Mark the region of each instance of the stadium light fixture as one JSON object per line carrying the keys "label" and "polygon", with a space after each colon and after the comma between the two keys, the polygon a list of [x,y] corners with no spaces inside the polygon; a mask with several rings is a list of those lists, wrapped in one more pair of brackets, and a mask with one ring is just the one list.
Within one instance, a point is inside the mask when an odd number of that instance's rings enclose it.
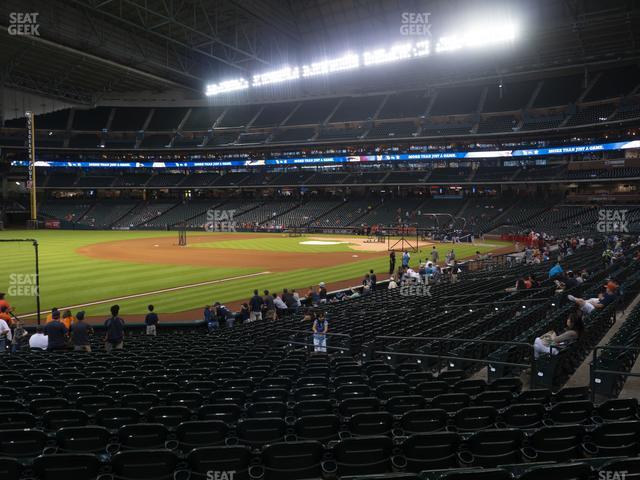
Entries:
{"label": "stadium light fixture", "polygon": [[280,83],[286,81],[294,80],[300,78],[300,71],[298,67],[291,67],[287,66],[276,70],[275,70],[259,74],[253,76],[252,85],[253,87],[257,87],[270,84]]}
{"label": "stadium light fixture", "polygon": [[465,48],[473,49],[483,47],[487,45],[514,41],[517,37],[518,33],[518,28],[516,24],[508,21],[498,22],[494,22],[496,21],[472,25],[462,31],[441,37],[436,44],[436,53],[440,53],[459,50]]}
{"label": "stadium light fixture", "polygon": [[294,80],[330,74],[336,72],[358,69],[362,66],[372,66],[404,60],[427,57],[434,52],[437,54],[465,49],[473,49],[492,44],[509,42],[515,40],[518,35],[518,28],[516,24],[510,21],[492,21],[475,24],[461,31],[440,37],[434,45],[428,40],[422,40],[414,42],[398,43],[386,48],[379,48],[361,53],[349,52],[340,57],[323,60],[298,66],[285,66],[279,69],[253,75],[251,81],[244,78],[239,78],[206,85],[206,95],[211,96]]}
{"label": "stadium light fixture", "polygon": [[310,77],[320,75],[324,75],[335,72],[356,69],[360,67],[360,59],[359,55],[352,53],[348,53],[343,56],[338,58],[316,62],[302,66],[302,77]]}
{"label": "stadium light fixture", "polygon": [[223,93],[227,93],[235,91],[243,90],[249,88],[249,84],[247,80],[243,78],[239,78],[237,79],[229,80],[225,81],[215,84],[208,84],[206,87],[206,96],[212,96],[217,95]]}
{"label": "stadium light fixture", "polygon": [[400,60],[411,58],[412,54],[412,43],[395,44],[388,49],[378,49],[371,51],[365,51],[363,54],[363,62],[365,66],[375,65],[385,63],[394,62]]}

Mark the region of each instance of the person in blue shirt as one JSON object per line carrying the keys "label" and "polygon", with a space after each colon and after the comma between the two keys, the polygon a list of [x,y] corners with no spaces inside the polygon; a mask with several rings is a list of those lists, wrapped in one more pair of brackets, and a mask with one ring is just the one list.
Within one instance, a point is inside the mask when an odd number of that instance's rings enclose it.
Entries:
{"label": "person in blue shirt", "polygon": [[326,335],[328,331],[328,327],[329,325],[324,313],[320,313],[318,317],[314,321],[312,327],[313,334],[314,352],[322,352],[326,353]]}
{"label": "person in blue shirt", "polygon": [[218,322],[213,313],[210,305],[206,305],[203,314],[204,320],[210,333],[218,328],[219,326]]}
{"label": "person in blue shirt", "polygon": [[564,271],[559,261],[550,269],[549,274],[549,278],[551,279],[558,276],[563,274],[565,272]]}
{"label": "person in blue shirt", "polygon": [[402,260],[402,266],[404,267],[408,267],[409,265],[410,259],[410,255],[408,251],[406,251],[403,253]]}

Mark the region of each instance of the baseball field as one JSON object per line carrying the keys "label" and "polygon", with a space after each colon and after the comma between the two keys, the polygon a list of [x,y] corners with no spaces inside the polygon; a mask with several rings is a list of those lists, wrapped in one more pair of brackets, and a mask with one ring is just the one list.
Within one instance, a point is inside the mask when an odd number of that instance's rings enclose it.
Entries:
{"label": "baseball field", "polygon": [[[41,312],[47,312],[53,307],[85,310],[92,319],[98,320],[107,317],[110,304],[119,303],[123,318],[135,321],[140,320],[148,304],[153,304],[163,320],[200,320],[203,306],[218,301],[233,307],[248,299],[254,288],[281,292],[283,288],[297,289],[302,293],[312,286],[324,281],[330,290],[360,284],[363,275],[373,268],[380,280],[388,278],[389,265],[387,243],[366,243],[362,237],[331,235],[314,235],[291,237],[281,233],[188,233],[188,246],[178,246],[177,232],[139,231],[113,231],[14,230],[0,232],[0,240],[15,239],[35,239],[38,243],[39,255]],[[0,242],[2,265],[0,288],[19,315],[30,323],[35,321],[36,301],[34,248],[30,242]],[[509,249],[508,243],[490,240],[479,244],[436,244],[441,260],[453,246],[458,259],[474,256],[475,252],[503,252]],[[433,244],[420,244],[421,252],[412,253],[412,265],[426,259]]]}

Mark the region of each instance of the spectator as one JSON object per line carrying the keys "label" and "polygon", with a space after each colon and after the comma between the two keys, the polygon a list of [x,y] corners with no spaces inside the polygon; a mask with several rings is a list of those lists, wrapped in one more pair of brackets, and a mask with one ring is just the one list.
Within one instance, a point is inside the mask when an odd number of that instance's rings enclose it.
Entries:
{"label": "spectator", "polygon": [[145,316],[146,333],[147,335],[156,336],[157,334],[157,326],[159,322],[159,317],[154,311],[154,305],[148,305],[148,309],[149,313]]}
{"label": "spectator", "polygon": [[559,260],[558,260],[554,266],[549,270],[549,279],[553,279],[563,274],[564,271],[561,264]]}
{"label": "spectator", "polygon": [[370,279],[371,289],[372,291],[376,289],[377,281],[377,277],[372,268],[370,271]]}
{"label": "spectator", "polygon": [[264,300],[262,298],[258,293],[257,289],[253,292],[254,294],[249,301],[250,315],[250,320],[251,322],[262,319],[262,308],[264,304]]}
{"label": "spectator", "polygon": [[106,330],[105,339],[105,350],[109,352],[115,349],[119,350],[123,349],[124,331],[124,325],[125,323],[123,319],[119,317],[119,305],[115,305],[110,308],[111,317],[105,321],[104,325]]}
{"label": "spectator", "polygon": [[0,307],[6,307],[7,311],[9,312],[13,311],[13,309],[5,298],[6,293],[0,292]]}
{"label": "spectator", "polygon": [[296,301],[292,293],[288,291],[289,290],[285,288],[284,290],[283,288],[282,299],[283,301],[287,307],[288,310],[291,311],[295,312],[297,308]]}
{"label": "spectator", "polygon": [[314,321],[312,327],[313,334],[314,351],[326,353],[326,335],[328,331],[328,322],[326,318],[324,313],[320,313],[320,315]]}
{"label": "spectator", "polygon": [[13,322],[9,311],[6,305],[2,305],[1,307],[0,305],[0,320],[4,320],[7,324],[7,325],[11,326]]}
{"label": "spectator", "polygon": [[29,345],[30,349],[45,350],[48,348],[48,337],[44,333],[44,327],[41,325],[36,325],[36,333],[29,338]]}
{"label": "spectator", "polygon": [[319,298],[318,302],[319,304],[323,304],[327,303],[327,290],[324,282],[320,282],[319,286],[319,290],[318,294]]}
{"label": "spectator", "polygon": [[8,342],[10,343],[12,339],[12,333],[10,328],[6,321],[0,318],[0,353],[5,353],[7,348]]}
{"label": "spectator", "polygon": [[78,351],[91,352],[90,339],[89,335],[93,335],[93,330],[91,326],[84,321],[85,317],[85,311],[81,311],[77,313],[76,322],[71,327],[71,337],[74,351]]}
{"label": "spectator", "polygon": [[11,352],[14,353],[24,350],[26,345],[28,345],[29,337],[28,333],[24,327],[22,322],[18,318],[15,323],[15,327],[12,337],[13,335],[11,346]]}
{"label": "spectator", "polygon": [[268,320],[276,320],[276,312],[275,307],[274,300],[273,296],[269,292],[269,290],[264,290],[264,294],[263,301],[264,302],[263,306],[265,313],[265,318]]}
{"label": "spectator", "polygon": [[240,310],[237,314],[237,318],[240,323],[246,323],[249,321],[250,315],[249,305],[247,303],[243,303]]}
{"label": "spectator", "polygon": [[293,289],[292,292],[293,297],[296,303],[296,309],[300,308],[302,305],[302,303],[299,294],[296,290],[297,289]]}
{"label": "spectator", "polygon": [[398,288],[398,286],[394,278],[395,277],[390,277],[388,287],[389,290]]}
{"label": "spectator", "polygon": [[279,317],[287,313],[288,308],[286,304],[280,296],[276,293],[275,296],[274,301],[274,305],[276,309],[276,311]]}
{"label": "spectator", "polygon": [[62,317],[62,321],[60,321],[64,324],[68,331],[70,331],[71,327],[71,326],[76,320],[73,316],[70,310],[65,310]]}
{"label": "spectator", "polygon": [[555,331],[548,332],[542,336],[535,339],[534,346],[534,355],[536,359],[542,354],[547,354],[556,355],[560,350],[581,337],[584,331],[584,323],[580,312],[575,311],[567,318],[566,325],[567,329],[561,335],[557,335]]}
{"label": "spectator", "polygon": [[235,318],[233,314],[227,307],[223,305],[219,302],[215,302],[214,307],[214,311],[213,315],[218,325],[222,322],[225,322],[225,326],[228,328],[234,327]]}
{"label": "spectator", "polygon": [[219,325],[213,311],[212,310],[210,305],[206,305],[204,309],[203,314],[204,320],[209,332],[210,333],[219,328]]}
{"label": "spectator", "polygon": [[597,301],[594,299],[590,299],[586,300],[581,298],[577,298],[571,295],[566,296],[568,300],[574,302],[585,314],[589,314],[595,310],[603,309],[617,299],[617,284],[610,280],[604,287],[605,291],[602,295],[598,297]]}
{"label": "spectator", "polygon": [[60,313],[57,309],[52,316],[52,321],[45,326],[44,333],[48,338],[48,345],[47,350],[51,351],[56,350],[63,350],[67,348],[67,336],[69,331],[66,327],[60,320]]}
{"label": "spectator", "polygon": [[53,307],[50,313],[47,315],[45,323],[47,324],[53,321],[53,315],[60,310],[56,307]]}

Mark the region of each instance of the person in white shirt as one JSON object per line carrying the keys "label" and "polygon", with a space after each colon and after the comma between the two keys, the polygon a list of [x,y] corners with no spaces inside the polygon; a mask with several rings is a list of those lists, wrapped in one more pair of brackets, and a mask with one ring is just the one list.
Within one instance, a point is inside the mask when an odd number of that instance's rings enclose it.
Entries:
{"label": "person in white shirt", "polygon": [[388,289],[394,289],[398,288],[398,286],[394,278],[392,276],[389,280]]}
{"label": "person in white shirt", "polygon": [[40,324],[36,328],[36,333],[30,337],[29,342],[29,347],[32,349],[37,349],[46,350],[48,347],[48,337],[43,334],[43,328]]}
{"label": "person in white shirt", "polygon": [[288,308],[286,304],[282,299],[280,295],[276,294],[275,298],[274,299],[274,304],[276,308],[278,311],[283,310],[287,310],[287,308]]}
{"label": "person in white shirt", "polygon": [[300,299],[299,294],[294,288],[292,291],[292,293],[293,297],[296,303],[296,308],[300,308],[302,304]]}
{"label": "person in white shirt", "polygon": [[5,353],[7,346],[11,343],[12,337],[12,333],[10,328],[7,323],[4,319],[0,319],[0,353]]}

